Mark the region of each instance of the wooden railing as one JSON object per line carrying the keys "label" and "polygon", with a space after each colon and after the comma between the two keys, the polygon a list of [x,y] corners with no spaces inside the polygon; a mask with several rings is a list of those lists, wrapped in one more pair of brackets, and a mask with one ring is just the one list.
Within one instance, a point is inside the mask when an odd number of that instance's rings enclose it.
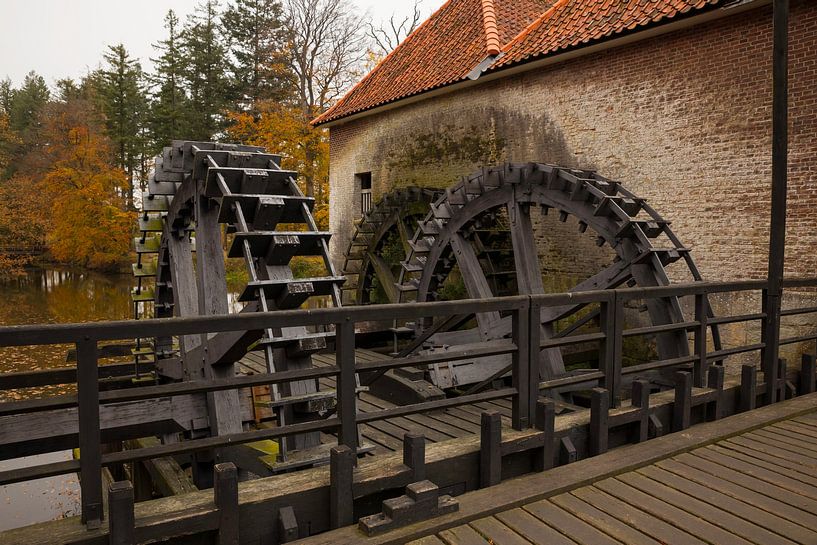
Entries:
{"label": "wooden railing", "polygon": [[[758,321],[764,326],[768,316],[762,311],[742,315],[709,317],[707,297],[711,295],[762,292],[767,284],[762,281],[699,283],[670,286],[429,303],[283,311],[222,316],[59,325],[0,327],[0,347],[58,344],[75,344],[77,357],[76,379],[77,393],[0,403],[0,417],[61,409],[77,409],[79,459],[0,472],[0,485],[79,471],[81,479],[82,520],[94,527],[103,517],[101,467],[213,449],[267,439],[278,439],[301,433],[319,431],[337,434],[338,444],[356,452],[359,424],[501,398],[512,398],[512,426],[519,431],[533,427],[541,396],[555,389],[582,383],[604,389],[594,393],[594,408],[619,405],[622,381],[630,375],[668,368],[690,369],[688,389],[719,378],[709,368],[733,355],[768,350],[763,340],[708,352],[707,334],[725,324]],[[232,378],[173,383],[121,390],[100,391],[99,344],[103,341],[289,327],[294,326],[334,326],[336,365]],[[228,390],[337,376],[337,412],[326,419],[110,453],[101,452],[100,405]],[[448,398],[362,413],[356,411],[356,374],[507,354],[511,354],[511,386]],[[411,320],[493,312],[512,315],[511,340],[477,344],[444,352],[364,362],[355,362],[355,323],[374,320]],[[623,367],[623,339],[679,331],[693,332],[693,354]],[[624,329],[625,308],[633,302],[668,297],[695,297],[694,319],[680,323]],[[545,381],[539,379],[540,353],[543,349],[595,342],[598,352],[598,367],[586,372]],[[599,316],[597,331],[579,333],[580,327],[566,335],[542,340],[539,316],[543,307],[578,305],[598,306]],[[775,402],[784,380],[776,369],[766,369],[766,402]],[[816,279],[788,279],[786,288],[817,288]],[[817,312],[817,306],[782,311],[784,316]],[[817,339],[817,333],[779,341],[785,344]],[[0,453],[0,458],[15,457],[8,451]]]}

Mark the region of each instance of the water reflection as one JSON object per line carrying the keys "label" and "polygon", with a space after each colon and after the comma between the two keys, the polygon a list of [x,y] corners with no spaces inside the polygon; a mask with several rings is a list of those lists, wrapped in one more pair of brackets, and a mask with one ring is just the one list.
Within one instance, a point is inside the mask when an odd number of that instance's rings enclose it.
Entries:
{"label": "water reflection", "polygon": [[[79,271],[52,269],[29,269],[24,275],[0,284],[0,325],[83,322],[131,318],[130,287],[132,282],[129,275],[104,275]],[[79,511],[79,487],[76,474],[55,477],[0,487],[0,530],[8,529],[56,518],[76,515]],[[0,373],[71,366],[66,360],[68,345],[45,345],[34,347],[12,347],[0,348]],[[0,461],[0,471],[70,459],[71,452],[59,452],[16,459]],[[0,402],[67,391],[65,386],[9,391],[0,391]]]}

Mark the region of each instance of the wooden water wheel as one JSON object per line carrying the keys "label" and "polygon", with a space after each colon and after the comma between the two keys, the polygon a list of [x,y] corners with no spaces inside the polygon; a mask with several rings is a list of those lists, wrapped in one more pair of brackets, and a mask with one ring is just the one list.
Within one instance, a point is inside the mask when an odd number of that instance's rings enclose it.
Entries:
{"label": "wooden water wheel", "polygon": [[[224,258],[243,260],[248,280],[237,298],[243,313],[297,308],[313,296],[328,297],[333,305],[341,306],[341,287],[345,278],[336,274],[328,253],[329,232],[320,231],[312,215],[314,199],[303,195],[297,184],[298,173],[280,169],[280,156],[266,153],[262,148],[204,142],[174,141],[157,160],[155,171],[142,198],[142,209],[135,246],[138,258],[132,269],[138,281],[133,293],[137,314],[159,317],[229,314],[231,308]],[[250,351],[262,352],[268,372],[312,367],[311,354],[325,348],[333,332],[312,332],[301,326],[275,329],[140,340],[135,356],[141,360],[154,360],[162,380],[191,381],[235,376],[237,362]],[[334,391],[320,391],[317,380],[302,380],[271,387],[267,408],[272,410],[279,425],[320,418],[336,404]],[[242,416],[237,390],[208,393],[209,434],[218,435],[242,432]],[[306,452],[321,445],[318,432],[298,435],[280,443],[281,460],[291,451]],[[294,278],[292,260],[304,256],[321,258],[325,274],[309,278]]]}
{"label": "wooden water wheel", "polygon": [[354,232],[344,259],[343,271],[349,281],[344,286],[344,304],[395,303],[401,299],[397,281],[401,265],[401,261],[410,249],[409,245],[418,221],[427,215],[431,203],[440,195],[440,191],[415,187],[408,187],[386,194],[356,223]]}
{"label": "wooden water wheel", "polygon": [[[594,172],[536,163],[525,163],[485,168],[461,180],[435,200],[413,236],[398,281],[400,301],[433,301],[441,298],[441,291],[455,267],[461,277],[467,297],[477,299],[500,295],[544,293],[542,261],[535,237],[532,218],[534,213],[557,215],[562,222],[574,216],[580,232],[590,231],[595,234],[598,247],[608,245],[614,252],[613,262],[574,286],[569,291],[584,291],[629,286],[661,286],[670,284],[665,267],[681,260],[694,281],[702,279],[690,253],[670,229],[670,224],[642,199],[625,189],[621,183],[610,180]],[[494,312],[476,315],[476,328],[447,331],[437,325],[419,324],[417,341],[412,346],[417,350],[425,344],[431,351],[457,345],[502,339],[511,334],[511,318]],[[435,385],[444,388],[467,385],[489,379],[508,365],[500,357],[470,362],[453,362],[445,368],[432,370],[430,378]],[[554,327],[557,321],[573,319],[571,326],[557,334],[564,335],[589,323],[598,316],[598,311],[578,315],[585,305],[570,305],[556,308],[543,308],[541,315],[542,339],[557,335]],[[656,325],[684,322],[683,312],[677,297],[647,300],[645,308],[650,323]],[[656,340],[658,356],[663,360],[689,355],[687,336],[683,330],[658,334]],[[561,350],[550,348],[541,352],[540,376],[544,380],[565,376],[566,372]],[[716,346],[720,345],[717,328],[712,328]]]}

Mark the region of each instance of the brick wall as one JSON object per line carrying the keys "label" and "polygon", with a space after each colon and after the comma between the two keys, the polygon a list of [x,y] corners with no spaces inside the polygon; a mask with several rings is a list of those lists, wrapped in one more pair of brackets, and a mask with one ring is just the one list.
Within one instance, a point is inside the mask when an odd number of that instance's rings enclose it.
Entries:
{"label": "brick wall", "polygon": [[[768,230],[771,130],[771,8],[763,7],[684,30],[444,95],[331,128],[331,228],[335,234],[332,246],[336,259],[345,251],[357,202],[354,193],[354,173],[371,171],[375,198],[392,188],[412,184],[445,187],[481,165],[506,160],[520,161],[537,160],[596,169],[602,174],[620,180],[673,222],[673,228],[693,254],[706,279],[758,278],[765,274]],[[810,274],[817,266],[815,223],[817,216],[817,26],[817,2],[794,1],[791,16],[791,157],[787,274]],[[579,271],[589,264],[569,257]]]}

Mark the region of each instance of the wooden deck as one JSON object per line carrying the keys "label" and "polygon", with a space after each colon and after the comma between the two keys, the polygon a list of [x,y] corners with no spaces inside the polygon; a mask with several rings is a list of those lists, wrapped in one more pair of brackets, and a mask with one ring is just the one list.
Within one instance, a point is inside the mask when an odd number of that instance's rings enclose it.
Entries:
{"label": "wooden deck", "polygon": [[652,544],[726,545],[817,544],[817,393],[639,444],[542,473],[506,481],[499,485],[460,496],[461,511],[368,539],[354,526],[308,539],[307,543],[413,543],[417,545],[465,545],[490,543],[496,545],[561,544],[565,545]]}
{"label": "wooden deck", "polygon": [[[481,413],[487,411],[496,411],[500,413],[504,426],[511,426],[511,399],[502,399],[436,411],[432,413],[395,418],[359,425],[362,442],[374,446],[373,454],[381,454],[402,451],[403,434],[412,433],[424,435],[427,441],[434,443],[479,434]],[[367,392],[361,392],[358,397],[358,412],[366,413],[395,407],[396,405]],[[266,364],[262,353],[250,352],[239,362],[243,373],[266,373]],[[359,362],[380,361],[386,357],[381,354],[363,349],[358,349],[355,356]],[[313,356],[313,365],[318,366],[330,366],[335,364],[335,354],[321,354]],[[320,379],[321,390],[335,390],[335,377]],[[323,442],[335,444],[338,439],[326,435]]]}

